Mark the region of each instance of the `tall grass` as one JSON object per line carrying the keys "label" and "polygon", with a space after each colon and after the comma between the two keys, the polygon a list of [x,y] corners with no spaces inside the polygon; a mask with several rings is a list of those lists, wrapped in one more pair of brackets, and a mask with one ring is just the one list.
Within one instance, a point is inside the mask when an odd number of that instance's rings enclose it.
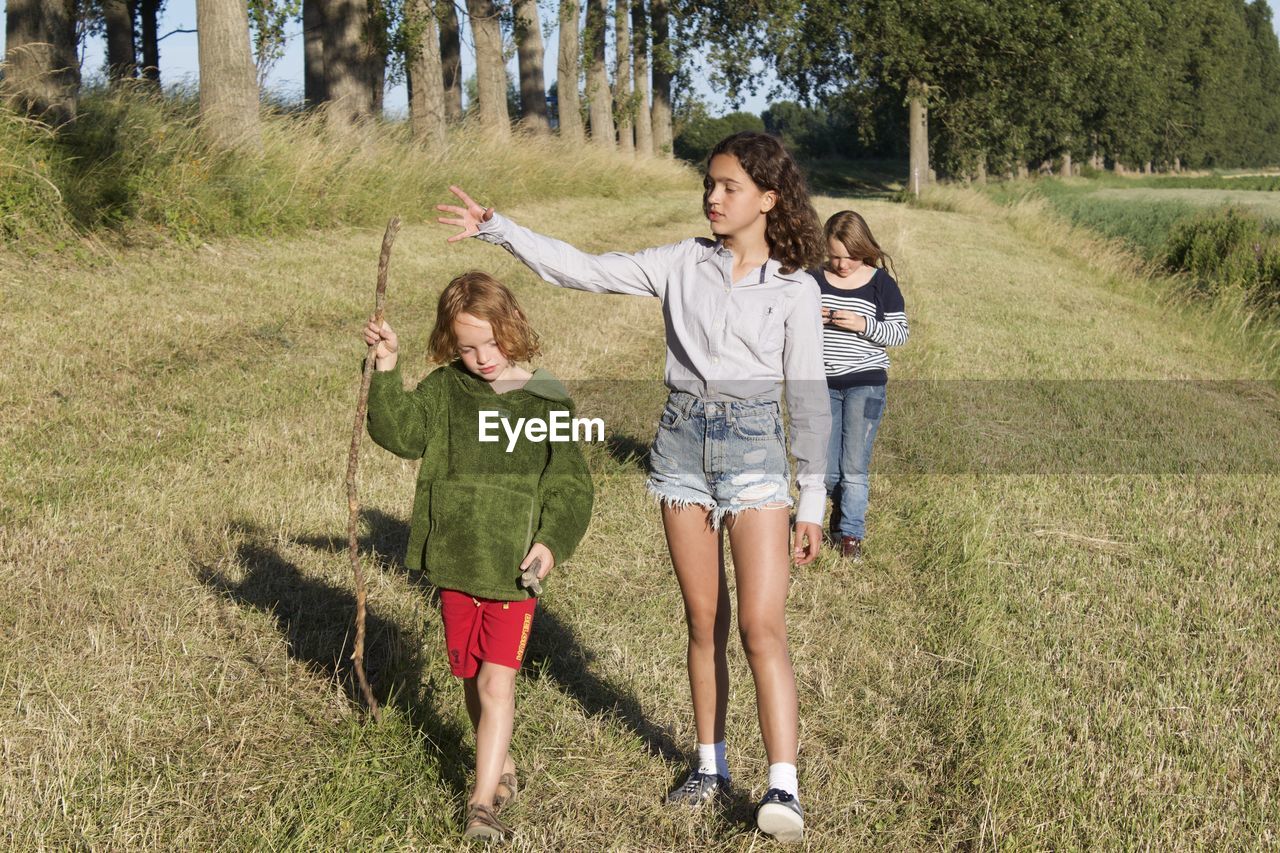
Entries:
{"label": "tall grass", "polygon": [[265,112],[260,152],[224,151],[211,144],[200,130],[197,103],[188,95],[155,96],[140,91],[91,89],[83,95],[75,122],[55,133],[6,113],[0,114],[0,136],[6,169],[0,176],[0,205],[5,243],[47,244],[41,236],[109,233],[135,240],[149,235],[190,241],[228,235],[277,235],[341,224],[376,225],[394,213],[417,221],[430,218],[449,181],[461,183],[480,199],[499,198],[509,204],[532,198],[584,195],[622,198],[645,191],[693,187],[692,172],[668,160],[630,160],[598,147],[565,143],[554,137],[520,136],[515,143],[494,138],[473,125],[454,128],[445,147],[432,149],[415,142],[404,123],[370,122],[348,131],[333,131],[321,114]]}
{"label": "tall grass", "polygon": [[70,232],[65,214],[63,191],[56,182],[54,165],[57,154],[53,132],[46,126],[0,107],[0,236],[7,243],[37,236],[45,238],[69,236]]}

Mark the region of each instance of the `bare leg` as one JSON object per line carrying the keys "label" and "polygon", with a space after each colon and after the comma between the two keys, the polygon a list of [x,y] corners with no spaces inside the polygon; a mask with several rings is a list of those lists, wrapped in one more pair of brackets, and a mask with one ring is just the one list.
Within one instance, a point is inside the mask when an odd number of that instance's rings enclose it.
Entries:
{"label": "bare leg", "polygon": [[[510,763],[508,753],[514,722],[514,688],[517,670],[502,665],[483,662],[475,679],[466,679],[474,685],[474,691],[479,707],[479,713],[473,720],[476,727],[476,782],[469,803],[489,806],[493,804],[499,778]],[[468,711],[472,706],[470,690],[468,696]]]}
{"label": "bare leg", "polygon": [[[481,703],[478,684],[478,675],[463,680],[465,699],[467,711],[473,726],[473,731],[478,732],[479,728],[481,709]],[[503,765],[502,773],[515,775],[516,770],[513,760],[508,753]]]}
{"label": "bare leg", "polygon": [[726,652],[730,621],[730,604],[724,566],[722,536],[709,525],[709,511],[702,507],[688,506],[679,509],[663,505],[663,522],[670,553],[683,598],[688,632],[688,668],[697,739],[701,743],[714,743],[724,739],[729,682]]}
{"label": "bare leg", "polygon": [[760,726],[769,763],[796,763],[798,710],[794,675],[789,656],[785,620],[785,608],[789,585],[789,558],[790,542],[789,511],[785,507],[748,510],[727,521],[734,562],[737,587],[739,631],[755,683]]}

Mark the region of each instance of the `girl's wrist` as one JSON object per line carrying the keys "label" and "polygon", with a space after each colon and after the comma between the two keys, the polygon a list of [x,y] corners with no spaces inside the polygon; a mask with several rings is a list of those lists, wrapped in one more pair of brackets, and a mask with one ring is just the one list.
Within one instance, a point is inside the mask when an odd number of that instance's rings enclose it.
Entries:
{"label": "girl's wrist", "polygon": [[391,371],[396,367],[398,359],[398,354],[392,354],[385,357],[375,357],[375,370],[382,372]]}

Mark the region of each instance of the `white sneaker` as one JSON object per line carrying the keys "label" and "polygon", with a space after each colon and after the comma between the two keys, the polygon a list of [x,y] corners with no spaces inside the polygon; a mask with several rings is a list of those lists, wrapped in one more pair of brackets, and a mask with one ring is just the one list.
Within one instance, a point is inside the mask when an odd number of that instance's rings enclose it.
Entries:
{"label": "white sneaker", "polygon": [[794,843],[802,841],[804,824],[803,811],[797,799],[783,790],[770,788],[756,809],[756,823],[759,830],[783,843]]}

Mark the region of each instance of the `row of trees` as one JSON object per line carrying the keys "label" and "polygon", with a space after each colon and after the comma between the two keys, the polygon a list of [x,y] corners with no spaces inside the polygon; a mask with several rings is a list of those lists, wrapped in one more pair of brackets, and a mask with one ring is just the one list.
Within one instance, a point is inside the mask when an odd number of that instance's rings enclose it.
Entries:
{"label": "row of trees", "polygon": [[[203,104],[211,125],[236,138],[252,135],[263,69],[278,56],[285,21],[300,16],[305,30],[305,98],[342,124],[379,114],[387,75],[403,74],[409,85],[412,129],[425,140],[437,141],[462,114],[460,17],[469,23],[475,52],[475,109],[484,125],[503,135],[515,121],[538,134],[557,124],[561,135],[642,153],[672,151],[672,86],[697,63],[732,100],[759,84],[762,63],[824,119],[797,113],[777,119],[808,125],[807,137],[833,153],[911,154],[913,182],[926,182],[933,170],[982,180],[989,171],[1017,174],[1030,167],[1070,170],[1081,162],[1134,169],[1245,165],[1280,160],[1280,51],[1266,0],[709,0],[543,0],[546,14],[531,0],[349,0],[197,0]],[[31,113],[63,119],[74,113],[76,86],[75,40],[96,26],[105,32],[112,76],[156,79],[158,58],[155,18],[162,0],[8,0],[7,91]],[[559,62],[553,105],[545,97],[543,37],[558,30]],[[503,52],[513,40],[519,68],[518,88],[509,86]],[[612,68],[607,61],[606,41],[614,43]]]}
{"label": "row of trees", "polygon": [[[1266,0],[791,0],[701,3],[703,34],[715,33],[719,66],[731,89],[751,85],[753,60],[771,62],[780,78],[809,102],[853,117],[864,146],[904,149],[904,131],[932,131],[931,152],[939,171],[981,179],[989,171],[1015,173],[1050,163],[1065,171],[1082,160],[1134,169],[1251,165],[1280,160],[1280,50]],[[912,168],[928,176],[928,162]]]}
{"label": "row of trees", "polygon": [[[304,99],[309,107],[324,106],[331,121],[342,126],[381,114],[388,75],[403,75],[409,90],[410,121],[414,134],[433,144],[443,141],[447,126],[463,118],[461,16],[469,25],[475,52],[474,112],[490,131],[506,135],[515,121],[532,133],[550,133],[554,121],[561,135],[643,155],[670,154],[672,147],[671,101],[678,60],[671,44],[672,0],[559,0],[555,22],[543,20],[537,0],[465,0],[465,8],[440,0],[197,0],[201,110],[209,129],[229,143],[252,142],[257,133],[257,111],[264,72],[281,56],[286,21],[300,17],[304,34]],[[75,48],[86,33],[102,32],[107,44],[107,71],[113,83],[138,78],[159,85],[159,36],[155,27],[163,0],[10,0],[7,7],[6,95],[27,113],[61,124],[74,116],[80,78]],[[544,69],[544,29],[550,23],[558,31],[559,53],[554,109],[549,108]],[[518,97],[511,99],[503,45],[513,39],[519,67]],[[614,67],[608,68],[606,44],[612,34]]]}

